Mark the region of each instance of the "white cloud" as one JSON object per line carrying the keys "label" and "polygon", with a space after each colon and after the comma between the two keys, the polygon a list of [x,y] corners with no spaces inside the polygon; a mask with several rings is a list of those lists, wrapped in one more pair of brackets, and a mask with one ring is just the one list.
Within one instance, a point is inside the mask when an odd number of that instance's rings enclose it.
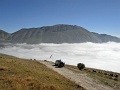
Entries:
{"label": "white cloud", "polygon": [[[100,43],[93,43],[87,42],[89,43],[72,44],[41,44],[33,45],[35,44],[30,45],[26,44],[17,44],[13,46],[7,46],[7,47],[0,50],[0,53],[3,53],[15,56],[22,58],[33,59],[42,60],[46,60],[46,59],[51,61],[55,61],[57,59],[62,59],[65,63],[73,65],[77,65],[78,62],[83,63],[88,67],[102,69],[111,71],[118,72],[120,73],[120,43],[117,43],[111,42],[99,44]],[[52,53],[53,57],[51,59],[50,56]]]}

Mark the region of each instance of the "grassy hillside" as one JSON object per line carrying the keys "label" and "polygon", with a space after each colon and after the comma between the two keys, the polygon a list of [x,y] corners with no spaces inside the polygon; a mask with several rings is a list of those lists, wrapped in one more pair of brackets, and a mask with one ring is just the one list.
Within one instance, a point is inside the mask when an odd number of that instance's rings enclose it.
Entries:
{"label": "grassy hillside", "polygon": [[0,54],[0,90],[85,90],[80,86],[74,83],[55,72],[48,68],[44,65],[39,63],[38,61],[34,60],[27,60],[14,57],[6,55]]}

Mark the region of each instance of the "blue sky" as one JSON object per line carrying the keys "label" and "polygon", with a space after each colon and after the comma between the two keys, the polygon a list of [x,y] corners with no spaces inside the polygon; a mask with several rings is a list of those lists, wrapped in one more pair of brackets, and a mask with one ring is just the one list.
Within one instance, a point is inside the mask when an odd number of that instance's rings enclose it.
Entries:
{"label": "blue sky", "polygon": [[0,29],[4,30],[10,33],[14,32],[21,29],[22,28],[29,28],[45,26],[59,24],[63,24],[78,25],[83,27],[92,32],[96,32],[101,34],[103,33],[112,35],[120,37],[120,0],[0,0]]}

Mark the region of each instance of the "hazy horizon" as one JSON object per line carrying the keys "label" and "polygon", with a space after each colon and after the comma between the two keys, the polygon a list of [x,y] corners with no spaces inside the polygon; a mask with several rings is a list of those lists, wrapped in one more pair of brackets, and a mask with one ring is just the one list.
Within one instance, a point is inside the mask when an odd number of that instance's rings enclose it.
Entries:
{"label": "hazy horizon", "polygon": [[[77,63],[84,63],[86,66],[87,67],[101,69],[110,71],[119,72],[120,74],[120,59],[119,55],[120,51],[120,43],[111,42],[105,43],[94,43],[88,42],[86,43],[82,43],[76,44],[78,43],[70,44],[65,43],[63,44],[48,44],[44,43],[40,44],[28,44],[30,45],[23,43],[25,44],[17,44],[9,46],[4,47],[6,48],[1,48],[0,53],[2,53],[15,56],[21,58],[31,59],[44,60],[54,61],[60,59],[67,64],[73,65],[77,65]],[[52,55],[52,58],[49,57]]]}

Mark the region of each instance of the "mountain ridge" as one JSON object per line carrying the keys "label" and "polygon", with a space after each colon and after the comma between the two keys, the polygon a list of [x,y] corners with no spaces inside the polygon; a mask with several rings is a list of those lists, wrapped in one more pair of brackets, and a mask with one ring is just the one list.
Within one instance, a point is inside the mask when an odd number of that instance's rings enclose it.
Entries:
{"label": "mountain ridge", "polygon": [[7,38],[10,34],[9,33],[4,31],[5,30],[0,30],[0,43],[3,42],[5,42]]}
{"label": "mountain ridge", "polygon": [[93,32],[91,32],[84,28],[80,26],[74,25],[58,24],[57,25],[49,26],[45,26],[37,28],[28,28],[30,29],[24,28],[19,30],[11,34],[5,38],[5,40],[13,43],[26,43],[30,44],[47,43],[58,43],[56,44],[65,43],[81,43],[85,42],[102,43],[111,41],[116,42],[120,42],[120,38],[115,37],[110,35],[104,34],[100,34]]}

